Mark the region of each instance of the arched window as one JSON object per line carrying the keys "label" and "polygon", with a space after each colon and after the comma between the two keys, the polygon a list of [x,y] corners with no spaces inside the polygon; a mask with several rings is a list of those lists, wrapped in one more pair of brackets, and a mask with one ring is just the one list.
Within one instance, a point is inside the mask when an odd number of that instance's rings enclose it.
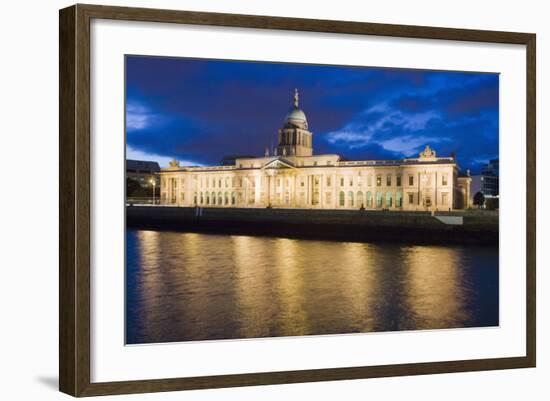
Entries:
{"label": "arched window", "polygon": [[225,192],[224,197],[224,204],[227,205],[228,205],[229,201],[228,196],[228,192]]}
{"label": "arched window", "polygon": [[340,191],[339,198],[339,205],[340,207],[344,207],[345,205],[345,193],[342,191]]}
{"label": "arched window", "polygon": [[234,205],[235,205],[235,200],[236,202],[235,196],[235,192],[232,192],[231,195],[231,204]]}
{"label": "arched window", "polygon": [[212,200],[212,204],[215,205],[216,205],[216,197],[215,192],[212,192],[211,194]]}
{"label": "arched window", "polygon": [[353,207],[354,205],[354,196],[353,192],[349,191],[348,194],[348,207]]}
{"label": "arched window", "polygon": [[200,192],[200,204],[203,204],[204,202],[204,196],[203,192]]}
{"label": "arched window", "polygon": [[222,192],[218,192],[218,205],[223,205],[223,203]]}
{"label": "arched window", "polygon": [[397,207],[401,208],[402,206],[403,201],[402,199],[403,195],[402,192],[397,192],[396,195],[396,207]]}
{"label": "arched window", "polygon": [[364,207],[363,193],[362,191],[358,191],[357,194],[357,206],[360,207]]}
{"label": "arched window", "polygon": [[368,191],[366,195],[366,203],[368,208],[372,208],[372,192],[370,191]]}
{"label": "arched window", "polygon": [[210,203],[210,195],[207,191],[206,196],[206,204],[209,205]]}
{"label": "arched window", "polygon": [[382,206],[382,196],[381,192],[376,192],[376,206],[377,208],[381,208]]}
{"label": "arched window", "polygon": [[386,207],[388,208],[392,206],[392,194],[391,192],[387,192],[386,195]]}

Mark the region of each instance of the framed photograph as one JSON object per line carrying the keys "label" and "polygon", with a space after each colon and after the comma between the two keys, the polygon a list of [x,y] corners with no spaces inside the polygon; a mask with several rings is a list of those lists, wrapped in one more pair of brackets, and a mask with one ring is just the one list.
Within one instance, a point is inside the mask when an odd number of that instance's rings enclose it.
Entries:
{"label": "framed photograph", "polygon": [[76,5],[60,11],[60,391],[75,396],[87,396],[533,367],[536,361],[535,270],[535,34],[85,5]]}

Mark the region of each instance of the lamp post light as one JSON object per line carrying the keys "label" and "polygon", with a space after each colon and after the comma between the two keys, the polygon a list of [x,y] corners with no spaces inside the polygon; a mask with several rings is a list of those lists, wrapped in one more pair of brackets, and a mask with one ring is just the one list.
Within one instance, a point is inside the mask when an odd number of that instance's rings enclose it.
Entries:
{"label": "lamp post light", "polygon": [[151,185],[152,183],[153,189],[153,205],[155,205],[155,197],[156,181],[153,177],[150,181]]}

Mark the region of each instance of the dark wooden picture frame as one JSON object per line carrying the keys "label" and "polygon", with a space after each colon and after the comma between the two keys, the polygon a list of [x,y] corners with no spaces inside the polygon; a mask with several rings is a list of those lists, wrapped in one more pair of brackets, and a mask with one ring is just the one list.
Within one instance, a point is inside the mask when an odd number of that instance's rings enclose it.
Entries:
{"label": "dark wooden picture frame", "polygon": [[[536,236],[535,220],[536,212],[535,163],[536,77],[536,34],[396,25],[259,16],[85,5],[77,5],[60,10],[59,18],[60,36],[60,94],[59,113],[60,133],[59,208],[60,222],[59,363],[59,387],[62,392],[75,396],[86,396],[242,386],[351,379],[533,367],[536,363],[536,275],[535,258]],[[512,44],[526,45],[527,97],[527,160],[526,295],[526,356],[516,357],[357,367],[306,370],[147,380],[91,383],[90,376],[91,353],[90,348],[90,127],[90,23],[93,18],[102,19],[156,22],[333,33]]]}

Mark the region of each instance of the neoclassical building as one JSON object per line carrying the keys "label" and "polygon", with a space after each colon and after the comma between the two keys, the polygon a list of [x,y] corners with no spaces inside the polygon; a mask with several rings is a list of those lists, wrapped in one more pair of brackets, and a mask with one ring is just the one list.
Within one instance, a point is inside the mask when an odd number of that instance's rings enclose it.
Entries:
{"label": "neoclassical building", "polygon": [[286,116],[282,128],[278,130],[278,145],[271,156],[268,149],[263,157],[236,158],[234,165],[210,166],[180,166],[177,161],[170,162],[170,167],[161,169],[161,202],[167,205],[214,207],[263,208],[267,207],[288,208],[348,209],[431,210],[445,211],[469,208],[471,177],[459,175],[459,169],[454,157],[440,157],[427,145],[418,157],[398,160],[371,160],[343,161],[338,154],[313,154],[313,134],[309,129],[306,115],[299,107],[299,94],[295,89],[293,106]]}

